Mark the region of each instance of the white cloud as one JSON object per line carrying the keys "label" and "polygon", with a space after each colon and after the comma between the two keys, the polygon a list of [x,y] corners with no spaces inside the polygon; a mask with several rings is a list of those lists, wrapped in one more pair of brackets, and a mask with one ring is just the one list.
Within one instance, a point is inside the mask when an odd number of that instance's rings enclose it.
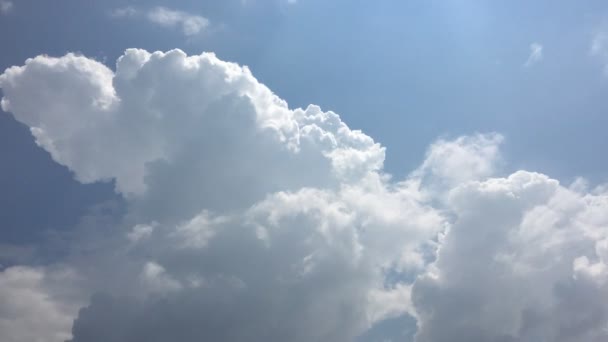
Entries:
{"label": "white cloud", "polygon": [[23,267],[19,266],[5,269],[0,272],[0,340],[4,342],[62,342],[71,337],[70,333],[73,320],[76,316],[79,308],[82,303],[78,297],[75,275],[70,270],[47,270],[40,268]]}
{"label": "white cloud", "polygon": [[399,284],[395,288],[379,291],[372,291],[370,294],[372,306],[369,311],[370,317],[370,321],[376,322],[391,318],[395,318],[406,313],[414,315],[415,314],[411,300],[411,286],[407,285]]}
{"label": "white cloud", "polygon": [[[145,327],[134,323],[147,318],[157,320],[184,301],[201,305],[182,309],[185,323],[190,315],[210,322],[231,320],[239,329],[206,326],[206,336],[235,341],[246,335],[249,340],[350,340],[382,317],[402,314],[407,304],[381,308],[374,301],[397,297],[398,285],[384,286],[384,270],[411,271],[425,266],[419,242],[431,239],[444,228],[442,218],[431,208],[415,198],[416,188],[405,183],[392,190],[381,172],[385,149],[361,132],[349,129],[334,112],[324,112],[316,106],[294,110],[253,77],[247,68],[221,61],[211,54],[187,57],[181,50],[152,54],[142,50],[129,50],[118,60],[116,73],[94,60],[70,54],[60,58],[41,56],[28,60],[24,66],[9,68],[0,78],[3,108],[30,127],[36,142],[84,183],[114,179],[117,191],[126,196],[129,204],[129,220],[118,234],[108,230],[86,242],[74,242],[78,246],[94,246],[96,253],[77,257],[70,261],[90,283],[89,290],[111,293],[110,297],[97,297],[76,323],[74,341],[83,341],[93,332],[102,339],[108,326],[97,322],[125,296],[139,302],[123,314],[108,314],[118,320],[107,325],[134,321],[124,333],[144,338],[178,330],[172,321]],[[31,92],[41,92],[32,102]]]}
{"label": "white cloud", "polygon": [[128,234],[127,232],[127,237],[131,242],[136,243],[151,236],[155,228],[156,224],[152,223],[153,224],[138,224],[132,228],[132,229]]}
{"label": "white cloud", "polygon": [[533,43],[531,44],[530,45],[530,54],[527,60],[524,65],[526,67],[530,67],[542,61],[543,57],[543,46],[539,43]]}
{"label": "white cloud", "polygon": [[[188,341],[203,337],[215,340],[242,341],[288,340],[293,341],[325,340],[330,341],[350,341],[378,320],[402,314],[411,308],[407,302],[391,302],[398,299],[407,299],[409,291],[404,285],[385,287],[383,269],[400,260],[402,252],[412,245],[409,239],[417,237],[417,223],[404,223],[377,227],[375,222],[382,219],[363,212],[341,198],[347,195],[321,190],[305,189],[294,193],[277,193],[242,213],[224,217],[211,228],[208,223],[214,219],[207,213],[196,216],[182,226],[193,227],[188,235],[176,234],[181,228],[168,225],[157,228],[149,239],[138,242],[136,249],[129,249],[130,260],[144,269],[135,278],[123,275],[119,281],[125,283],[120,292],[102,302],[94,302],[76,322],[74,341],[95,341],[85,336],[103,336],[103,330],[122,324],[126,325],[117,341],[124,341],[128,335],[134,340],[151,340],[153,336],[162,336],[163,341],[170,334],[179,340]],[[119,296],[139,297],[143,293],[158,294],[144,298],[138,306],[122,302]],[[184,244],[198,239],[191,234],[200,230],[207,241],[203,244]],[[115,317],[116,321],[105,324],[96,323],[104,317]],[[433,221],[424,226],[432,228],[424,235],[433,236]],[[392,237],[379,241],[374,237],[384,233]],[[163,319],[168,312],[173,312],[174,320]],[[205,233],[211,229],[215,233],[210,237]],[[420,211],[433,211],[419,206]],[[404,248],[393,248],[400,243]]]}
{"label": "white cloud", "polygon": [[201,16],[189,14],[185,12],[170,9],[163,7],[157,7],[147,12],[147,17],[151,22],[168,27],[174,27],[179,26],[185,35],[189,36],[197,34],[209,26],[209,20]]}
{"label": "white cloud", "polygon": [[152,293],[165,293],[178,291],[182,289],[181,283],[168,275],[164,267],[154,262],[150,261],[145,264],[139,278],[142,282],[142,287]]}
{"label": "white cloud", "polygon": [[3,14],[7,14],[13,10],[14,6],[13,2],[12,1],[4,0],[0,0],[0,13]]}
{"label": "white cloud", "polygon": [[421,166],[412,173],[412,177],[420,179],[425,189],[437,191],[444,191],[464,182],[474,180],[481,180],[493,175],[497,172],[501,164],[499,148],[505,138],[501,134],[494,133],[459,137],[453,140],[441,139],[431,145]]}
{"label": "white cloud", "polygon": [[418,314],[420,327],[416,341],[566,341],[605,341],[608,335],[605,329],[608,319],[608,287],[600,280],[606,276],[605,259],[601,245],[608,233],[608,194],[580,194],[563,187],[556,181],[540,174],[519,171],[506,178],[496,178],[460,185],[450,191],[450,209],[457,219],[443,240],[436,261],[423,276],[418,279],[413,288],[413,300]]}
{"label": "white cloud", "polygon": [[177,28],[181,29],[182,33],[187,36],[193,36],[202,32],[208,28],[210,24],[208,19],[202,16],[189,13],[160,6],[145,10],[141,10],[131,6],[115,9],[110,12],[110,16],[116,18],[125,18],[142,17],[154,24],[169,28]]}
{"label": "white cloud", "polygon": [[[384,148],[362,132],[350,129],[337,114],[313,106],[294,110],[253,77],[247,68],[219,60],[212,54],[189,56],[178,50],[161,53],[130,49],[118,60],[115,72],[91,59],[71,54],[58,58],[39,56],[0,75],[3,109],[28,126],[40,147],[48,151],[55,161],[68,167],[81,182],[115,181],[116,191],[126,197],[128,213],[120,224],[79,234],[64,261],[85,280],[81,288],[94,296],[73,325],[73,342],[184,341],[205,339],[227,341],[351,341],[379,321],[409,313],[418,319],[417,341],[605,341],[608,314],[607,282],[608,194],[600,187],[590,191],[581,180],[567,188],[545,175],[522,171],[500,178],[502,162],[499,149],[504,139],[500,134],[483,134],[439,140],[431,145],[421,166],[400,182],[383,173]],[[61,334],[70,334],[64,323]]]}
{"label": "white cloud", "polygon": [[[117,191],[131,198],[139,198],[138,209],[154,215],[183,217],[176,209],[193,215],[203,209],[223,209],[249,206],[267,193],[282,190],[296,190],[304,186],[336,186],[343,182],[353,182],[382,167],[385,149],[363,133],[351,130],[332,112],[323,112],[317,107],[291,110],[267,88],[257,82],[248,69],[218,60],[212,53],[188,57],[179,50],[153,54],[140,50],[128,50],[118,62],[116,74],[98,62],[71,54],[59,59],[41,56],[27,61],[25,66],[9,68],[0,78],[0,84],[5,95],[2,104],[4,110],[13,112],[17,120],[29,126],[39,145],[49,151],[55,161],[70,168],[78,180],[85,182],[115,179]],[[168,197],[181,201],[169,210],[159,202]],[[40,101],[30,101],[29,91],[41,91]],[[54,87],[49,87],[41,79],[53,79]],[[310,165],[317,166],[301,174]]]}

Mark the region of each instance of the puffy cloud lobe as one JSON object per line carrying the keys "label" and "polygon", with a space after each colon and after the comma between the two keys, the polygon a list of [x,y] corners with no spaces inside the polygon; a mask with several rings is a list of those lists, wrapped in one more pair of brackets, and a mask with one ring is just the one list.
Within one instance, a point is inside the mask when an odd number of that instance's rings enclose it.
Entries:
{"label": "puffy cloud lobe", "polygon": [[[130,260],[132,271],[123,273],[119,281],[124,283],[119,294],[96,298],[80,315],[74,326],[74,341],[165,341],[171,338],[194,342],[202,337],[230,341],[253,341],[276,340],[305,341],[315,340],[350,341],[377,322],[410,311],[408,286],[401,283],[387,285],[385,270],[408,265],[409,259],[403,260],[403,254],[416,254],[418,245],[409,240],[429,240],[441,226],[441,219],[432,209],[416,203],[398,205],[395,198],[391,208],[362,210],[359,203],[351,200],[352,189],[337,192],[318,189],[303,189],[294,193],[280,192],[270,196],[242,213],[218,216],[206,211],[179,225],[157,225],[147,237],[138,239],[134,244],[129,238],[133,232],[142,232],[142,226],[136,226],[127,236],[120,259]],[[407,213],[417,216],[419,222],[397,223],[399,214],[407,218]],[[386,217],[395,217],[393,224],[379,223]],[[115,335],[107,335],[107,326],[116,327]],[[104,324],[96,324],[109,318],[115,321]],[[127,296],[131,301],[125,302],[121,296]]]}
{"label": "puffy cloud lobe", "polygon": [[64,341],[71,337],[70,328],[79,308],[82,303],[82,298],[79,298],[78,291],[76,287],[77,279],[72,271],[64,269],[50,269],[16,266],[5,269],[0,272],[0,340],[7,342],[53,342]]}
{"label": "puffy cloud lobe", "polygon": [[605,285],[608,279],[608,239],[597,241],[595,247],[596,251],[595,256],[598,260],[592,263],[588,256],[582,256],[576,259],[574,263],[574,268],[575,274],[592,279],[600,285]]}
{"label": "puffy cloud lobe", "polygon": [[[112,71],[92,60],[68,53],[64,58],[58,59],[41,56],[26,61],[26,67],[10,67],[0,78],[0,85],[5,95],[2,100],[2,108],[6,111],[12,111],[17,119],[28,126],[36,139],[37,144],[47,150],[58,163],[72,167],[78,180],[85,183],[110,178],[113,172],[120,174],[120,178],[129,178],[130,171],[126,165],[120,166],[121,170],[117,170],[111,151],[104,151],[100,146],[107,143],[102,142],[97,130],[112,123],[113,117],[106,114],[109,107],[113,107],[117,99],[112,84]],[[98,160],[95,164],[89,160],[94,158]],[[120,145],[110,146],[117,150]],[[36,101],[32,101],[32,96],[37,96]],[[137,170],[137,164],[132,166]]]}
{"label": "puffy cloud lobe", "polygon": [[497,178],[463,184],[450,191],[450,209],[457,218],[441,243],[436,261],[416,282],[413,288],[413,300],[419,319],[419,328],[416,341],[603,341],[608,337],[606,327],[608,323],[608,289],[601,279],[605,274],[602,244],[608,232],[608,198],[606,193],[594,194],[578,193],[559,185],[557,181],[540,174],[519,171],[506,178]]}
{"label": "puffy cloud lobe", "polygon": [[[129,196],[139,196],[142,210],[169,216],[176,216],[163,211],[162,202],[168,197],[179,201],[184,211],[180,216],[191,216],[202,208],[219,209],[237,205],[246,206],[270,192],[309,186],[324,186],[362,177],[368,172],[380,169],[384,159],[384,149],[363,133],[350,130],[335,113],[321,111],[318,107],[290,110],[285,103],[255,79],[247,68],[220,61],[212,53],[188,57],[179,50],[152,53],[131,49],[118,60],[116,74],[96,61],[70,54],[60,58],[41,56],[26,61],[25,66],[9,68],[0,78],[0,84],[5,95],[2,104],[4,110],[12,112],[18,120],[29,126],[39,145],[49,151],[55,160],[71,169],[79,181],[86,182],[115,179],[117,191]],[[32,92],[38,95],[37,101],[30,101]]]}
{"label": "puffy cloud lobe", "polygon": [[499,149],[504,139],[502,135],[495,133],[489,134],[478,134],[470,136],[462,136],[452,140],[439,139],[428,148],[424,162],[412,173],[411,177],[420,182],[420,186],[427,192],[431,192],[433,196],[440,196],[461,183],[473,180],[481,180],[496,174],[501,164]]}
{"label": "puffy cloud lobe", "polygon": [[[350,130],[334,112],[324,112],[316,106],[294,110],[254,78],[247,68],[221,61],[211,54],[189,57],[179,50],[153,53],[131,49],[118,60],[115,73],[96,61],[70,54],[60,58],[41,56],[28,60],[24,66],[9,68],[0,78],[4,96],[2,106],[30,128],[39,145],[49,151],[55,160],[71,169],[80,182],[115,180],[117,190],[129,199],[128,221],[136,221],[132,229],[108,236],[81,245],[98,244],[95,255],[78,255],[71,261],[89,281],[90,292],[103,291],[110,295],[95,297],[90,306],[82,311],[74,326],[74,341],[123,341],[163,339],[166,334],[180,330],[184,341],[207,337],[225,340],[351,340],[378,320],[403,314],[408,308],[407,303],[396,303],[385,309],[378,304],[392,298],[407,298],[408,286],[384,283],[387,270],[405,271],[423,267],[423,252],[416,241],[430,239],[444,226],[441,216],[417,198],[415,186],[405,183],[392,187],[381,173],[385,149],[361,132]],[[111,312],[123,303],[131,303],[123,314]],[[166,318],[171,313],[180,316],[179,323]],[[31,93],[41,94],[31,102]]]}

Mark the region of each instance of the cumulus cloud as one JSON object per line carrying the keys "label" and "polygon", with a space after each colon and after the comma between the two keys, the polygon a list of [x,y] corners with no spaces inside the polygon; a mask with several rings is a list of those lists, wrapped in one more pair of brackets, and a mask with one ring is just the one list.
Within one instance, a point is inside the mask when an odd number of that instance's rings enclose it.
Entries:
{"label": "cumulus cloud", "polygon": [[[140,50],[129,50],[118,61],[116,74],[102,64],[84,57],[69,54],[62,58],[39,57],[28,60],[24,66],[9,68],[0,78],[0,84],[5,95],[2,104],[3,109],[14,113],[16,119],[28,125],[38,144],[47,150],[57,162],[70,168],[80,182],[91,182],[114,179],[119,192],[130,198],[137,198],[137,209],[148,214],[179,219],[193,215],[202,209],[221,210],[247,207],[268,193],[283,190],[295,190],[305,187],[336,187],[340,184],[359,181],[383,166],[384,148],[359,131],[351,131],[333,112],[323,112],[316,106],[292,110],[266,87],[258,83],[247,68],[218,60],[212,53],[188,57],[179,50],[153,54]],[[40,101],[32,102],[27,94],[32,91],[41,92]],[[179,202],[168,208],[163,204],[167,197]]]}
{"label": "cumulus cloud", "polygon": [[14,6],[13,2],[6,0],[0,0],[0,13],[2,14],[6,14],[12,11],[14,7]]}
{"label": "cumulus cloud", "polygon": [[74,273],[66,269],[50,269],[16,266],[5,269],[0,272],[0,340],[7,342],[55,342],[64,341],[71,337],[70,328],[79,308],[83,304],[76,287],[77,280]]}
{"label": "cumulus cloud", "polygon": [[416,282],[413,288],[413,300],[420,321],[416,341],[604,341],[608,336],[608,288],[603,281],[606,275],[604,242],[608,232],[608,193],[591,194],[575,192],[559,185],[557,181],[541,174],[519,171],[505,178],[496,178],[460,185],[450,191],[450,209],[457,218],[442,241],[436,261]]}
{"label": "cumulus cloud", "polygon": [[[257,341],[278,340],[301,341],[319,340],[328,341],[351,341],[375,322],[407,312],[408,289],[400,285],[385,285],[382,264],[387,267],[401,258],[402,249],[391,248],[397,254],[379,249],[384,246],[362,231],[367,215],[359,213],[333,193],[320,190],[307,189],[294,193],[277,193],[241,214],[212,219],[206,212],[185,223],[191,229],[184,236],[178,227],[158,227],[153,236],[128,250],[137,278],[119,280],[128,284],[138,284],[128,295],[136,304],[130,304],[117,295],[98,299],[85,309],[74,325],[74,341],[163,341],[170,339],[192,341],[202,338],[230,341]],[[104,332],[109,327],[118,327],[115,339],[108,339]],[[402,245],[409,243],[408,236],[414,237],[415,233],[402,232],[400,239]],[[112,317],[110,324],[97,324],[106,317]],[[204,245],[189,242],[206,239]],[[150,293],[146,298],[138,297],[143,293]],[[170,312],[174,319],[165,319]],[[209,237],[208,231],[214,231],[213,237]]]}
{"label": "cumulus cloud", "polygon": [[[418,321],[417,341],[602,341],[606,339],[608,193],[600,187],[589,191],[583,181],[566,188],[547,176],[522,170],[502,177],[501,134],[491,133],[437,140],[429,147],[424,162],[404,179],[396,181],[383,172],[385,148],[363,133],[349,128],[338,115],[315,106],[293,109],[254,78],[248,68],[221,61],[211,53],[189,56],[178,50],[151,53],[131,48],[120,57],[114,70],[86,57],[70,54],[58,58],[38,56],[1,74],[2,108],[28,127],[39,146],[49,152],[55,161],[69,168],[80,182],[114,181],[116,191],[126,199],[127,213],[117,224],[89,229],[75,237],[63,262],[82,280],[79,288],[92,296],[71,327],[72,342],[194,341],[203,339],[227,341],[351,341],[382,321],[410,315]],[[62,338],[71,336],[66,323],[56,328]],[[53,293],[53,287],[44,283],[36,291]],[[56,303],[73,303],[62,296]]]}
{"label": "cumulus cloud", "polygon": [[495,133],[489,134],[479,134],[459,137],[452,140],[440,139],[431,145],[428,150],[424,162],[412,174],[412,178],[420,180],[423,188],[429,191],[434,191],[438,195],[455,186],[467,181],[483,179],[495,174],[499,171],[501,164],[499,149],[504,139],[502,135]]}
{"label": "cumulus cloud", "polygon": [[533,43],[531,44],[530,45],[530,54],[524,65],[526,67],[530,67],[542,61],[543,57],[543,47],[541,44],[537,43]]}
{"label": "cumulus cloud", "polygon": [[145,10],[141,10],[131,6],[124,7],[115,9],[110,12],[110,16],[117,18],[126,18],[141,17],[156,25],[169,28],[179,28],[185,36],[193,36],[199,34],[209,27],[209,20],[202,16],[189,13],[160,6]]}
{"label": "cumulus cloud", "polygon": [[[431,240],[444,226],[440,214],[417,198],[415,186],[406,182],[389,186],[387,176],[381,173],[385,149],[362,132],[352,130],[335,114],[314,106],[294,110],[253,77],[247,68],[218,60],[212,53],[189,57],[179,50],[152,53],[131,49],[119,59],[115,72],[96,61],[72,54],[59,58],[41,56],[28,60],[24,66],[9,68],[0,78],[4,96],[1,106],[29,127],[39,146],[47,150],[55,161],[68,167],[81,182],[113,180],[117,189],[129,202],[129,217],[121,233],[104,232],[95,243],[109,248],[95,247],[96,254],[78,255],[72,263],[91,284],[90,292],[106,292],[81,313],[74,327],[74,341],[92,341],[95,335],[108,341],[103,317],[117,317],[110,324],[132,322],[115,331],[114,341],[122,341],[132,335],[149,341],[167,331],[183,330],[184,341],[205,335],[226,340],[351,340],[378,320],[405,313],[409,306],[401,302],[382,309],[376,302],[404,297],[406,286],[385,282],[385,272],[409,272],[423,267],[427,247],[417,242]],[[163,321],[167,312],[178,310],[184,302],[194,303],[180,313],[183,319],[152,325],[146,320]],[[119,307],[126,296],[136,303],[122,316],[105,311]],[[194,330],[181,327],[194,322],[190,316],[210,323]],[[41,92],[37,101],[31,101],[31,92]],[[223,321],[234,323],[229,325],[216,325]]]}

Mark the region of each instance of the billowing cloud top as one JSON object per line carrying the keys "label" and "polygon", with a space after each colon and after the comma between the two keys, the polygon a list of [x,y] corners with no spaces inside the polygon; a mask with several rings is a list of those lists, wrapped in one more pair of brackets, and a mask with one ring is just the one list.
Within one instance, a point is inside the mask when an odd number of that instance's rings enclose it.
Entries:
{"label": "billowing cloud top", "polygon": [[[71,53],[61,58],[39,57],[26,61],[25,66],[9,68],[0,79],[4,95],[2,109],[15,113],[16,119],[29,126],[39,145],[51,153],[55,161],[70,168],[81,183],[115,179],[117,191],[127,196],[149,197],[155,194],[166,196],[168,191],[179,197],[196,196],[203,190],[207,198],[214,193],[212,208],[236,201],[251,204],[250,193],[258,199],[267,192],[310,186],[322,186],[360,179],[370,172],[381,168],[384,158],[384,149],[363,133],[351,130],[333,113],[311,106],[306,109],[289,110],[285,103],[255,79],[247,68],[221,61],[212,54],[188,57],[180,50],[152,53],[131,48],[118,61],[115,74],[101,63]],[[37,101],[31,101],[31,92],[41,95]],[[174,173],[169,180],[166,173]],[[178,180],[175,172],[181,173]]]}
{"label": "billowing cloud top", "polygon": [[[337,115],[314,106],[294,110],[253,77],[248,68],[221,61],[212,54],[189,56],[177,49],[166,53],[129,49],[119,58],[115,71],[92,59],[71,54],[58,58],[38,56],[1,74],[2,108],[29,127],[37,143],[81,182],[114,181],[116,191],[126,198],[127,213],[118,224],[107,226],[88,218],[63,261],[44,267],[17,266],[0,272],[0,304],[11,298],[11,306],[0,305],[0,339],[10,341],[59,341],[68,337],[74,342],[193,341],[351,341],[381,320],[411,314],[418,322],[415,341],[605,341],[608,336],[608,194],[602,186],[589,191],[580,181],[568,189],[545,175],[522,171],[500,178],[502,136],[492,133],[435,142],[420,167],[398,182],[383,172],[384,148],[362,132],[350,129]],[[36,319],[49,314],[52,320]],[[62,282],[66,292],[56,290]]]}

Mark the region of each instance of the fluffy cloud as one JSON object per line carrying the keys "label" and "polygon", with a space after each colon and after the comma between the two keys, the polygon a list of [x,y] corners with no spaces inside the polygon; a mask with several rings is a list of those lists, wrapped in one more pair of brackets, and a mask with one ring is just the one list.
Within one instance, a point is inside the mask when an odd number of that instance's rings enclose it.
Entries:
{"label": "fluffy cloud", "polygon": [[[362,132],[350,129],[337,114],[313,106],[294,110],[253,77],[248,68],[221,61],[212,54],[188,56],[178,49],[164,53],[130,49],[118,60],[115,71],[91,59],[71,54],[58,58],[40,56],[5,71],[0,77],[3,109],[28,126],[38,145],[48,151],[55,161],[69,168],[80,182],[114,181],[116,191],[126,197],[127,213],[119,223],[92,225],[74,238],[63,262],[79,276],[81,290],[94,295],[72,324],[73,342],[192,341],[203,339],[229,341],[351,341],[381,321],[411,315],[418,321],[417,341],[575,341],[598,341],[606,339],[608,194],[600,188],[588,191],[581,183],[568,189],[545,175],[522,171],[499,178],[503,163],[499,150],[504,138],[498,134],[484,134],[440,140],[431,145],[422,164],[403,180],[395,180],[383,172],[384,148]],[[62,339],[70,335],[65,323],[60,330]],[[53,286],[39,285],[37,292],[52,291]],[[64,297],[57,303],[73,303]]]}
{"label": "fluffy cloud", "polygon": [[499,148],[505,138],[499,134],[493,133],[491,134],[480,134],[459,137],[453,140],[440,139],[431,145],[428,150],[424,162],[412,174],[412,178],[420,181],[422,187],[427,191],[433,191],[434,196],[438,196],[450,189],[466,181],[483,179],[495,174],[500,169],[501,163]]}
{"label": "fluffy cloud", "polygon": [[115,18],[123,18],[142,17],[152,23],[163,27],[172,28],[177,28],[181,29],[182,33],[187,36],[191,36],[199,34],[209,27],[209,20],[203,16],[191,14],[186,12],[167,8],[160,6],[145,10],[140,10],[129,5],[128,7],[118,8],[111,11],[110,15]]}
{"label": "fluffy cloud", "polygon": [[460,185],[450,191],[449,207],[456,219],[441,243],[436,261],[416,282],[413,288],[413,299],[419,318],[419,330],[415,341],[604,341],[608,336],[608,288],[605,283],[605,240],[608,235],[608,193],[579,193],[563,187],[557,181],[540,174],[520,171],[505,178],[497,178]]}
{"label": "fluffy cloud", "polygon": [[[268,192],[356,180],[382,167],[385,149],[361,132],[350,130],[335,113],[321,111],[318,107],[291,110],[267,88],[257,82],[248,69],[221,61],[211,54],[188,57],[179,50],[153,54],[140,50],[129,50],[118,61],[116,74],[99,62],[71,54],[61,58],[39,57],[28,60],[24,66],[9,68],[0,78],[0,84],[5,95],[1,105],[3,109],[14,113],[16,119],[29,126],[39,145],[49,151],[57,162],[70,168],[78,180],[85,182],[115,179],[117,191],[127,195],[141,198],[180,197],[189,202],[203,204],[193,209],[225,207],[240,202],[248,205]],[[39,101],[30,101],[30,92],[40,92]],[[312,163],[316,166],[303,173],[299,171]]]}
{"label": "fluffy cloud", "polygon": [[[241,214],[217,217],[204,212],[179,226],[157,226],[151,236],[124,250],[133,267],[131,279],[123,277],[119,280],[126,283],[120,294],[97,298],[84,310],[74,325],[74,341],[164,341],[168,340],[193,341],[202,337],[216,340],[239,341],[294,340],[350,341],[377,321],[402,314],[408,310],[409,289],[402,285],[386,285],[383,268],[399,263],[410,242],[408,237],[416,238],[416,223],[401,223],[399,227],[382,227],[395,241],[378,241],[377,233],[364,231],[375,227],[368,220],[377,219],[341,199],[339,194],[321,190],[304,189],[295,193],[276,193]],[[125,301],[119,295],[127,295],[133,302]],[[98,323],[109,318],[113,320],[107,324]],[[114,329],[108,337],[108,326]],[[399,243],[405,248],[392,248]],[[411,210],[431,210],[419,207]],[[438,226],[431,221],[426,226]],[[438,218],[429,213],[431,219]]]}
{"label": "fluffy cloud", "polygon": [[[105,292],[107,296],[97,296],[74,324],[74,341],[126,341],[135,337],[149,341],[179,330],[184,341],[206,336],[229,340],[351,340],[376,321],[409,311],[408,303],[394,303],[385,308],[377,303],[408,296],[409,287],[385,279],[386,272],[409,272],[423,268],[428,247],[423,242],[433,239],[444,227],[443,219],[434,209],[426,205],[413,182],[389,184],[389,177],[381,173],[385,149],[361,132],[349,129],[334,112],[324,112],[316,106],[294,110],[253,77],[247,68],[221,61],[211,54],[189,57],[179,50],[153,53],[132,49],[118,60],[115,72],[93,60],[72,54],[59,58],[40,56],[26,61],[25,66],[9,68],[0,78],[3,94],[2,107],[29,127],[39,146],[47,150],[55,161],[68,167],[81,182],[112,180],[128,201],[129,213],[124,223],[75,246],[92,246],[95,253],[75,253],[69,261],[88,282],[90,292]],[[135,303],[122,315],[110,312],[131,300]],[[194,330],[182,327],[194,320],[210,322]],[[180,324],[165,315],[178,311]],[[183,302],[193,303],[180,311]],[[31,102],[31,93],[40,94]],[[233,324],[218,325],[222,320]]]}
{"label": "fluffy cloud", "polygon": [[16,266],[5,269],[0,272],[0,340],[7,342],[50,342],[63,341],[71,337],[70,328],[79,308],[83,304],[76,287],[77,279],[71,270],[61,269],[47,269]]}

